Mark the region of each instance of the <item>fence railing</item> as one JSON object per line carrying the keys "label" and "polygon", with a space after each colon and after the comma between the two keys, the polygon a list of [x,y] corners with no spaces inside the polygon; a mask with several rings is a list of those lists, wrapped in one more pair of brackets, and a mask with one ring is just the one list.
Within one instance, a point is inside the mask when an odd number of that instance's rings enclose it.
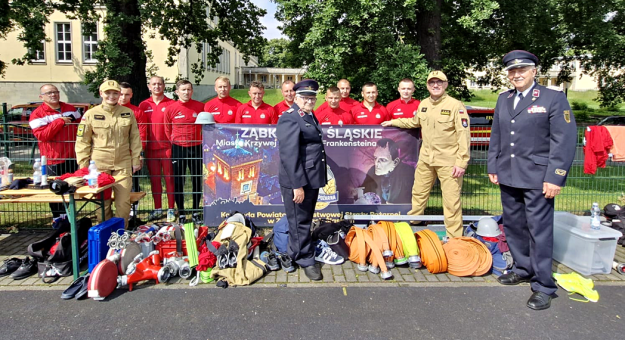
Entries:
{"label": "fence railing", "polygon": [[[581,215],[590,208],[593,202],[599,202],[600,206],[610,203],[618,203],[625,192],[625,163],[620,163],[608,161],[605,169],[598,169],[597,175],[587,175],[583,173],[584,165],[584,156],[582,148],[583,128],[579,128],[579,135],[575,160],[569,174],[566,186],[556,200],[556,209]],[[471,160],[464,178],[462,194],[463,213],[468,215],[485,214],[500,214],[502,210],[500,201],[499,188],[489,182],[486,170],[487,144],[471,147]],[[28,126],[27,122],[19,123],[6,122],[3,116],[0,157],[9,157],[14,165],[14,176],[32,177],[32,161],[40,156],[37,140]],[[23,227],[27,226],[40,227],[49,226],[52,216],[48,204],[24,203],[20,204],[0,204],[0,227],[14,226]],[[147,152],[143,168],[135,175],[141,190],[147,193],[146,197],[140,201],[137,207],[138,217],[144,220],[154,208],[154,203],[148,170],[146,164],[150,159]],[[192,209],[192,194],[199,192],[193,191],[191,176],[202,176],[202,168],[192,174],[187,170],[184,190],[185,208],[187,212],[201,212],[201,208]],[[425,214],[442,214],[442,199],[439,183],[435,183]],[[167,190],[165,178],[175,174],[164,174],[161,179],[162,192],[161,203],[164,212],[169,207],[167,195],[172,193]],[[66,136],[58,141],[55,148],[74,149],[74,136]],[[202,158],[189,158],[196,161]]]}

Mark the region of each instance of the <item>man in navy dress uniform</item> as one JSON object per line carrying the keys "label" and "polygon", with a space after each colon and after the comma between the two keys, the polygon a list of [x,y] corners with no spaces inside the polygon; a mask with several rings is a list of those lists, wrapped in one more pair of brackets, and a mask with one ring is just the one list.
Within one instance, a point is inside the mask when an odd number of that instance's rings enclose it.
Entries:
{"label": "man in navy dress uniform", "polygon": [[500,93],[494,115],[488,155],[488,171],[490,182],[500,186],[505,234],[515,263],[512,269],[497,279],[503,285],[514,285],[524,282],[530,282],[533,293],[527,303],[528,308],[537,310],[549,308],[557,287],[552,277],[552,266],[554,199],[564,185],[575,154],[577,138],[577,129],[573,114],[565,95],[561,90],[548,88],[535,83],[537,57],[526,51],[516,50],[504,55],[503,60],[508,79],[516,88]]}
{"label": "man in navy dress uniform", "polygon": [[279,182],[289,225],[289,235],[288,254],[297,264],[303,268],[307,277],[312,280],[322,280],[322,275],[320,269],[314,265],[315,246],[312,242],[310,230],[319,189],[327,184],[326,157],[322,137],[322,130],[312,111],[315,105],[317,92],[319,85],[315,80],[303,80],[295,85],[294,89],[296,93],[293,105],[283,113],[278,122],[276,133],[278,139],[280,159]]}

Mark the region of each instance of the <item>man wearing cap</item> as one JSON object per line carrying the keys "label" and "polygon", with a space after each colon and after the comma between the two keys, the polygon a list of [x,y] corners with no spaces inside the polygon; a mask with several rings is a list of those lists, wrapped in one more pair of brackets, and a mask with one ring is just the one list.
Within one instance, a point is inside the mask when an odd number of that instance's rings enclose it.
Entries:
{"label": "man wearing cap", "polygon": [[399,83],[398,87],[398,91],[400,95],[400,98],[396,100],[389,103],[386,107],[387,110],[393,119],[396,118],[411,118],[416,114],[420,101],[416,99],[412,98],[415,91],[415,87],[413,81],[408,78],[403,78]]}
{"label": "man wearing cap", "polygon": [[[60,94],[58,88],[51,84],[41,85],[39,98],[44,102],[30,114],[29,121],[29,125],[38,141],[40,155],[47,157],[47,172],[48,176],[60,176],[67,173],[71,173],[76,171],[75,152],[72,144],[75,142],[78,123],[81,116],[73,106],[60,101]],[[49,203],[54,219],[65,213],[65,209],[62,203]]]}
{"label": "man wearing cap", "polygon": [[503,60],[508,78],[515,88],[500,93],[494,113],[488,156],[488,172],[490,181],[500,187],[503,211],[504,231],[514,262],[512,270],[497,279],[503,285],[514,285],[524,282],[530,282],[533,293],[527,303],[528,308],[539,310],[549,308],[552,298],[557,290],[552,274],[553,228],[554,199],[564,185],[575,154],[577,135],[576,123],[571,109],[563,91],[538,85],[535,80],[538,57],[526,51],[516,50],[504,55]]}
{"label": "man wearing cap", "polygon": [[312,111],[315,105],[317,92],[319,85],[315,80],[303,80],[295,85],[294,89],[296,93],[293,106],[283,114],[278,123],[276,130],[279,146],[280,161],[279,180],[282,196],[289,225],[289,235],[288,254],[299,266],[303,267],[307,277],[312,280],[322,280],[321,270],[315,265],[315,246],[312,241],[310,231],[319,189],[327,184],[326,158],[322,138],[322,130]]}
{"label": "man wearing cap", "polygon": [[295,84],[292,80],[287,80],[282,83],[281,90],[282,95],[284,100],[274,106],[274,109],[278,116],[278,119],[282,115],[284,111],[288,110],[293,104],[295,93],[294,88]]}
{"label": "man wearing cap", "polygon": [[273,107],[263,102],[263,98],[265,93],[264,86],[261,82],[253,81],[250,85],[248,93],[251,98],[249,102],[241,105],[238,109],[236,114],[235,123],[240,124],[276,124],[278,121],[278,115]]}
{"label": "man wearing cap", "polygon": [[420,103],[417,114],[412,118],[401,118],[383,122],[381,126],[393,126],[403,128],[414,128],[421,127],[423,142],[414,176],[414,182],[412,190],[412,208],[407,214],[412,215],[420,215],[424,212],[431,190],[436,178],[440,180],[443,199],[444,220],[448,237],[455,237],[462,236],[463,230],[462,210],[460,197],[464,173],[470,158],[470,141],[469,118],[465,107],[461,102],[447,95],[446,90],[448,84],[446,75],[440,71],[432,71],[427,77],[427,86],[430,96]]}
{"label": "man wearing cap", "polygon": [[148,121],[146,149],[145,151],[146,163],[150,177],[150,182],[154,205],[154,210],[148,215],[148,220],[155,220],[161,218],[163,214],[162,207],[162,180],[165,180],[168,203],[167,220],[173,223],[175,219],[174,208],[174,185],[173,168],[171,160],[171,144],[165,135],[164,120],[164,113],[167,106],[173,104],[173,100],[164,95],[165,85],[163,77],[157,76],[152,76],[149,80],[148,87],[151,93],[151,97],[140,103],[139,108],[144,111]]}
{"label": "man wearing cap", "polygon": [[345,125],[352,124],[351,113],[342,109],[340,106],[340,90],[336,87],[328,87],[325,97],[325,106],[321,106],[315,110],[314,114],[321,125]]}
{"label": "man wearing cap", "polygon": [[164,120],[165,126],[165,133],[172,146],[171,156],[174,170],[175,193],[174,195],[179,214],[179,224],[185,224],[187,215],[185,208],[185,180],[188,167],[192,186],[192,204],[194,211],[192,216],[193,222],[198,224],[202,222],[200,211],[203,191],[202,184],[203,169],[202,162],[202,125],[195,124],[197,117],[204,108],[204,104],[192,99],[193,91],[193,84],[187,80],[179,80],[176,84],[176,90],[179,100],[166,108]]}
{"label": "man wearing cap", "polygon": [[376,125],[391,119],[391,117],[385,107],[377,102],[378,91],[376,83],[368,82],[363,85],[362,90],[363,102],[353,105],[351,109],[351,113],[354,124],[363,125]]}
{"label": "man wearing cap", "polygon": [[[117,177],[113,189],[115,204],[116,216],[124,219],[127,228],[130,209],[130,194],[132,186],[132,174],[141,169],[141,162],[140,158],[142,147],[137,121],[132,110],[128,108],[118,104],[121,88],[115,80],[109,80],[100,85],[99,94],[103,98],[102,104],[94,107],[86,112],[77,130],[77,137],[75,147],[77,162],[80,169],[85,168],[89,166],[90,161],[95,161],[98,171],[106,173]],[[107,200],[104,207],[106,219],[112,218],[111,201]]]}
{"label": "man wearing cap", "polygon": [[213,116],[216,123],[235,123],[235,117],[238,107],[243,104],[230,96],[231,86],[229,79],[223,75],[215,79],[215,90],[218,96],[206,103],[203,111],[212,113]]}

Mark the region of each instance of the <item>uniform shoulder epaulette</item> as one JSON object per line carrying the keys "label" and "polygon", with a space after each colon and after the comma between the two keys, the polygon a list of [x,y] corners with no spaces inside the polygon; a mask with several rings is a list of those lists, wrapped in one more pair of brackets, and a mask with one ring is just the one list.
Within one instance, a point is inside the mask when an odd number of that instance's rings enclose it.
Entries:
{"label": "uniform shoulder epaulette", "polygon": [[289,114],[295,111],[294,110],[293,108],[289,108],[289,109],[283,112],[283,114],[289,113]]}
{"label": "uniform shoulder epaulette", "polygon": [[546,86],[546,88],[552,90],[562,92],[562,89],[560,87],[556,86]]}
{"label": "uniform shoulder epaulette", "polygon": [[499,91],[499,95],[501,95],[505,93],[507,93],[511,91],[514,91],[514,89],[506,89],[508,90],[504,90],[500,92]]}

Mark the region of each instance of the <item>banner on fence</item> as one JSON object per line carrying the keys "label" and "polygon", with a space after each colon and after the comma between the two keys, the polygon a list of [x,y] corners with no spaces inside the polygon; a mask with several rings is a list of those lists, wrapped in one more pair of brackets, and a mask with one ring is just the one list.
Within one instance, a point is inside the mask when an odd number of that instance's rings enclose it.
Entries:
{"label": "banner on fence", "polygon": [[[352,125],[343,127],[323,127],[329,183],[320,190],[314,218],[340,219],[344,213],[400,215],[408,212],[411,206],[411,191],[421,142],[418,129],[407,130],[377,126]],[[219,125],[204,125],[203,132],[203,161],[204,217],[206,225],[218,225],[230,211],[238,211],[248,214],[258,226],[271,226],[285,214],[278,179],[280,162],[275,125]]]}

